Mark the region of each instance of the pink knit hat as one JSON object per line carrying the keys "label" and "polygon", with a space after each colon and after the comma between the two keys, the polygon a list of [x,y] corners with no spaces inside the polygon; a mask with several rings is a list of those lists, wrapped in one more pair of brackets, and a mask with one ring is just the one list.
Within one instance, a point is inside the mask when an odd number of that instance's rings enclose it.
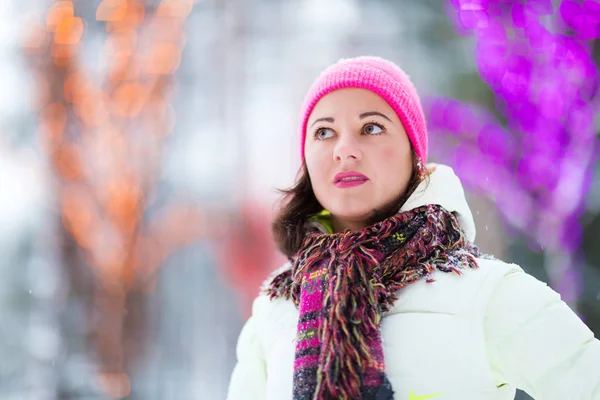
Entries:
{"label": "pink knit hat", "polygon": [[312,110],[320,99],[327,94],[337,89],[346,88],[361,88],[369,90],[380,96],[394,109],[405,129],[416,153],[424,165],[427,161],[427,153],[428,141],[426,125],[424,114],[417,92],[406,73],[393,63],[378,57],[365,56],[349,59],[343,59],[325,69],[312,85],[305,98],[301,114],[302,118],[300,131],[301,137],[301,158],[304,159],[304,151],[307,123]]}

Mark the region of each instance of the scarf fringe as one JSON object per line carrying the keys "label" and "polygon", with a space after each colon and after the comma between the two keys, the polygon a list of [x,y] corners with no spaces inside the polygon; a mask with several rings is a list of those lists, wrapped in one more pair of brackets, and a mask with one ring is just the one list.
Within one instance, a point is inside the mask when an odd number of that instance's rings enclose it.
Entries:
{"label": "scarf fringe", "polygon": [[[276,275],[264,289],[271,299],[280,297],[292,300],[298,308],[305,290],[322,290],[322,305],[316,321],[321,321],[317,333],[320,343],[318,366],[311,389],[313,395],[295,395],[293,399],[343,399],[366,398],[365,393],[390,384],[384,373],[383,354],[379,329],[382,313],[390,310],[397,299],[399,290],[421,279],[434,283],[433,273],[438,271],[460,275],[466,268],[478,268],[476,257],[480,256],[479,250],[467,240],[454,215],[438,205],[429,205],[396,215],[360,231],[335,234],[310,233],[306,236],[301,249],[290,268]],[[294,385],[301,385],[295,380]]]}

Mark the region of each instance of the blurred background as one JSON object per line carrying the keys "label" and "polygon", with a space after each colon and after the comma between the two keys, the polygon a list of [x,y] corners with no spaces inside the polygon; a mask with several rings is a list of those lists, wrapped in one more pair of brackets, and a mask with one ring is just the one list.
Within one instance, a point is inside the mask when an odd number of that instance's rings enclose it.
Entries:
{"label": "blurred background", "polygon": [[399,64],[414,80],[428,115],[432,161],[451,165],[464,183],[478,228],[477,243],[483,251],[517,264],[555,289],[599,337],[600,331],[600,183],[598,103],[600,52],[600,5],[597,1],[328,0],[2,0],[0,7],[0,388],[1,399],[224,399],[235,358],[235,343],[262,280],[285,261],[273,245],[269,227],[279,196],[276,189],[292,186],[300,163],[296,127],[299,108],[307,87],[322,69],[343,57],[378,54]]}

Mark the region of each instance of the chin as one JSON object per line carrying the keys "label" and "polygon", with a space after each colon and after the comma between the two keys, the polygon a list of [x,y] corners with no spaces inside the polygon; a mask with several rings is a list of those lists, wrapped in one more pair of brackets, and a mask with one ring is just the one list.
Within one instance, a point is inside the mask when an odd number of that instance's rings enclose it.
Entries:
{"label": "chin", "polygon": [[374,206],[370,207],[366,207],[364,203],[358,204],[338,204],[332,207],[332,209],[328,209],[331,213],[339,218],[351,221],[365,221],[369,219],[373,213]]}

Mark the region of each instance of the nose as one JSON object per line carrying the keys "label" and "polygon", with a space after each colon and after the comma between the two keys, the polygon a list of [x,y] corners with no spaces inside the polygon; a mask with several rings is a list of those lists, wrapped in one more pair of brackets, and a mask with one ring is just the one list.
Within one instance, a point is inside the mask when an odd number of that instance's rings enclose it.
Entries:
{"label": "nose", "polygon": [[345,135],[341,134],[336,144],[334,149],[333,156],[335,161],[341,161],[353,159],[358,162],[362,157],[362,153],[360,149],[356,139],[350,134]]}

